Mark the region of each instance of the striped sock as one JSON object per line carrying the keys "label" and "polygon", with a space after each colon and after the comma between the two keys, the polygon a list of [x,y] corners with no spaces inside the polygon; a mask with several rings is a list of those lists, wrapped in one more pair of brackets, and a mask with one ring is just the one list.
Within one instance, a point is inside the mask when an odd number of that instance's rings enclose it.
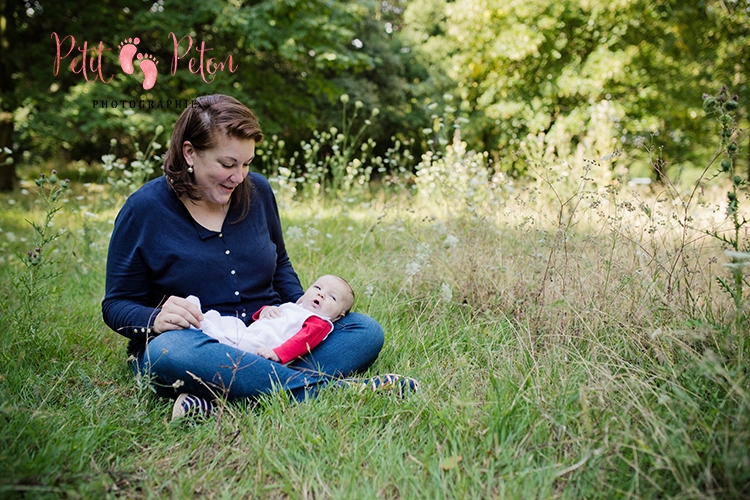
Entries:
{"label": "striped sock", "polygon": [[412,378],[403,376],[396,374],[387,374],[365,378],[347,378],[340,381],[344,386],[352,386],[356,387],[367,388],[374,391],[394,389],[399,398],[403,397],[408,393],[415,393],[419,391],[419,382]]}
{"label": "striped sock", "polygon": [[184,393],[179,395],[174,404],[172,415],[172,421],[185,417],[204,418],[210,417],[214,411],[214,406],[212,402],[197,396],[190,394]]}

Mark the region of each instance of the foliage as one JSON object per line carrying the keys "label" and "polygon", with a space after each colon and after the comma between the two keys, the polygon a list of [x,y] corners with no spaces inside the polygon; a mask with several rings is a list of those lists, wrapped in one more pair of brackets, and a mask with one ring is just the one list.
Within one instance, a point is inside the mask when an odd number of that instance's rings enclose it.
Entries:
{"label": "foliage", "polygon": [[[342,105],[340,129],[335,126],[326,131],[315,131],[311,139],[300,143],[299,148],[292,153],[288,153],[286,141],[275,135],[271,137],[268,145],[262,143],[257,151],[262,171],[270,180],[284,200],[297,196],[309,200],[340,196],[364,195],[368,192],[373,173],[384,175],[391,171],[405,176],[413,167],[413,158],[408,148],[404,148],[401,142],[394,138],[392,146],[382,155],[375,154],[377,143],[365,134],[379,114],[379,108],[373,108],[368,118],[360,121],[359,114],[365,105],[360,101],[354,101],[354,110],[348,113],[350,98],[348,94],[341,94],[340,99]],[[388,176],[385,182],[391,182],[396,177]]]}
{"label": "foliage", "polygon": [[[701,112],[694,98],[712,82],[725,81],[740,97],[739,103],[749,102],[747,78],[741,69],[747,65],[750,30],[748,7],[739,1],[616,0],[519,1],[480,0],[363,1],[211,2],[163,0],[147,5],[134,0],[121,0],[89,6],[74,2],[19,2],[14,6],[13,92],[2,94],[3,107],[14,111],[16,164],[22,172],[28,164],[56,157],[64,163],[73,160],[98,161],[112,136],[121,138],[122,155],[131,156],[159,124],[168,129],[182,108],[166,102],[185,102],[202,93],[231,93],[256,110],[268,135],[276,135],[294,151],[313,138],[314,131],[341,127],[338,97],[344,92],[363,104],[364,113],[379,108],[381,117],[366,131],[376,144],[375,155],[381,155],[396,142],[412,143],[417,158],[439,141],[452,142],[452,125],[462,120],[462,139],[470,150],[487,151],[496,169],[520,176],[526,172],[528,149],[540,143],[544,152],[566,160],[603,157],[616,149],[627,150],[637,177],[649,161],[633,143],[641,137],[656,137],[667,165],[679,158],[680,167],[704,164],[710,155],[711,135],[707,123],[695,119]],[[112,81],[86,83],[81,75],[70,72],[64,59],[59,75],[52,75],[50,53],[51,33],[75,35],[77,44],[104,42],[103,69]],[[159,60],[157,85],[144,91],[138,69],[128,76],[118,68],[117,45],[139,36],[139,50]],[[212,75],[187,68],[202,43],[218,61],[232,54],[236,72],[225,70]],[[140,102],[165,103],[162,109],[140,109]],[[181,40],[175,72],[172,67],[176,37]],[[136,108],[111,107],[112,102],[136,102]],[[741,127],[747,114],[740,108]],[[660,170],[651,172],[659,180]]]}
{"label": "foliage", "polygon": [[[121,138],[122,155],[131,156],[157,126],[171,127],[177,115],[193,97],[208,93],[230,93],[257,111],[266,133],[280,135],[291,144],[310,137],[314,129],[328,129],[332,124],[321,108],[333,110],[344,87],[367,88],[367,95],[356,98],[366,103],[368,111],[378,106],[380,87],[393,86],[392,78],[399,78],[395,55],[381,58],[376,51],[387,49],[376,43],[359,46],[358,31],[370,23],[377,6],[374,2],[306,1],[237,3],[164,0],[146,5],[136,0],[121,0],[90,6],[84,2],[50,2],[18,3],[15,15],[18,46],[13,48],[17,63],[13,71],[19,84],[12,96],[16,126],[14,150],[27,151],[26,161],[35,162],[55,157],[65,162],[75,159],[97,161],[113,136]],[[55,41],[50,34],[73,35],[79,48],[86,42],[90,49],[104,43],[102,66],[106,84],[89,75],[89,82],[68,68],[73,55],[63,60],[58,75],[52,72]],[[136,61],[134,73],[129,76],[119,69],[118,45],[138,37],[138,53],[147,53],[159,63],[156,83],[149,91],[142,88],[143,77]],[[228,66],[212,75],[198,69],[200,44],[205,44],[205,57],[224,63],[231,54],[234,72]],[[391,66],[381,84],[364,84],[366,72],[379,74],[381,62],[387,59]],[[179,42],[174,70],[175,41]],[[71,40],[64,41],[63,56]],[[379,129],[382,135],[393,131]]]}
{"label": "foliage", "polygon": [[[411,3],[404,15],[404,39],[431,71],[420,97],[426,103],[447,92],[455,97],[457,114],[469,119],[462,136],[473,148],[492,152],[504,171],[523,172],[523,163],[507,152],[522,146],[528,137],[543,136],[545,145],[561,158],[566,158],[565,150],[583,144],[588,157],[600,157],[616,149],[631,148],[634,138],[656,134],[668,153],[684,162],[695,162],[711,144],[705,123],[695,119],[701,111],[694,98],[713,81],[731,81],[743,103],[748,92],[747,76],[740,69],[748,62],[748,7],[741,2],[684,2],[673,0],[578,0],[551,2],[544,0],[461,0],[453,3],[442,0],[419,0]],[[597,136],[605,143],[595,148],[585,140],[590,123],[604,123],[615,133],[611,137]],[[607,102],[611,108],[605,116],[595,116],[598,104]]]}
{"label": "foliage", "polygon": [[465,209],[470,212],[487,205],[489,201],[492,183],[488,177],[488,154],[467,151],[467,144],[461,140],[460,130],[456,130],[452,144],[446,146],[444,155],[430,151],[424,154],[421,161],[416,168],[415,185],[419,195],[439,206],[443,206],[450,211]]}
{"label": "foliage", "polygon": [[13,276],[11,281],[20,299],[20,306],[13,315],[16,326],[23,337],[36,340],[45,321],[49,315],[51,298],[59,292],[58,287],[61,275],[59,264],[53,253],[53,243],[64,233],[56,228],[53,223],[57,213],[61,210],[69,189],[69,179],[62,180],[58,178],[57,173],[54,169],[49,176],[42,175],[35,181],[36,193],[43,205],[44,218],[42,222],[27,221],[33,229],[32,243],[34,247],[24,255],[18,254],[19,259],[23,265],[22,269]]}
{"label": "foliage", "polygon": [[733,298],[738,318],[738,324],[742,324],[741,318],[745,317],[743,292],[746,284],[743,272],[750,258],[750,254],[745,252],[750,249],[744,235],[743,227],[749,222],[741,213],[739,208],[742,189],[746,184],[745,180],[737,174],[736,169],[738,144],[742,134],[738,127],[738,122],[736,114],[739,107],[737,94],[730,96],[725,85],[716,96],[704,94],[704,108],[707,114],[714,116],[720,125],[720,143],[719,152],[722,158],[720,164],[720,173],[726,175],[730,182],[731,187],[727,193],[727,217],[731,220],[732,228],[727,236],[714,230],[710,234],[726,245],[728,249],[727,254],[730,258],[730,263],[725,265],[731,270],[733,281],[731,285],[724,281],[721,277],[717,277],[721,285]]}
{"label": "foliage", "polygon": [[[128,196],[134,192],[146,182],[154,177],[157,165],[161,163],[161,156],[155,153],[163,147],[156,141],[165,129],[158,125],[152,138],[148,143],[145,149],[141,152],[139,144],[135,142],[135,159],[128,164],[127,158],[118,158],[112,152],[119,142],[114,138],[110,140],[111,152],[106,155],[102,156],[102,165],[105,172],[107,183],[114,187],[114,192],[118,194]],[[161,173],[161,167],[158,172]]]}

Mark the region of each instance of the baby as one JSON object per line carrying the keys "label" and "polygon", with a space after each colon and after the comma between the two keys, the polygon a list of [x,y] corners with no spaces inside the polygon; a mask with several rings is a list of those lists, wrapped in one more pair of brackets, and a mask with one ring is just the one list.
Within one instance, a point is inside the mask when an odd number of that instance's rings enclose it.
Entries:
{"label": "baby", "polygon": [[[352,288],[343,278],[333,275],[325,275],[318,278],[295,303],[286,303],[279,306],[265,306],[251,316],[255,321],[247,326],[239,318],[231,316],[222,316],[215,310],[206,311],[200,326],[202,331],[220,342],[280,363],[287,363],[307,353],[324,340],[333,329],[333,322],[347,314],[353,305],[354,295]],[[200,307],[200,300],[192,295],[186,298]]]}

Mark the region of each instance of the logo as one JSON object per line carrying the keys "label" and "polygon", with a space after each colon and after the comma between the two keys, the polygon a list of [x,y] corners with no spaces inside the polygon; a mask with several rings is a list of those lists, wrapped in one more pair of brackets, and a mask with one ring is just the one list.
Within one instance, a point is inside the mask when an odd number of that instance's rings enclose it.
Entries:
{"label": "logo", "polygon": [[142,83],[144,89],[148,90],[152,88],[156,81],[158,72],[157,67],[158,62],[151,55],[147,54],[139,53],[136,46],[141,42],[137,37],[133,39],[127,39],[118,45],[120,66],[124,73],[129,75],[134,73],[133,59],[136,55],[140,62],[139,67],[142,73],[143,78]]}
{"label": "logo", "polygon": [[[97,46],[89,47],[88,42],[84,41],[82,46],[77,45],[74,36],[68,35],[61,39],[55,31],[49,37],[54,38],[55,48],[55,57],[53,65],[53,75],[58,76],[63,61],[71,57],[68,67],[73,74],[81,74],[87,83],[100,81],[106,85],[115,77],[113,72],[105,80],[102,58],[104,52],[113,50],[105,46],[103,41],[99,41]],[[199,74],[203,81],[207,83],[213,82],[217,74],[227,70],[233,74],[238,68],[230,54],[223,61],[209,55],[215,49],[206,47],[204,40],[198,45],[188,34],[178,40],[174,33],[170,32],[168,36],[172,41],[173,52],[169,74],[175,75],[181,65],[194,74]],[[154,87],[159,76],[159,62],[151,53],[139,51],[140,38],[135,37],[122,40],[117,47],[120,70],[127,75],[134,75],[141,83],[144,90],[149,90]]]}

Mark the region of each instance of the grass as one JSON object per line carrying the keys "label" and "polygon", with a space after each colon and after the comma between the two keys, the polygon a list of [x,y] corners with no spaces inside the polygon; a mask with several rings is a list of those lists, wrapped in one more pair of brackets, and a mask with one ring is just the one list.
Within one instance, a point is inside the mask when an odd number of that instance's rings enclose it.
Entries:
{"label": "grass", "polygon": [[193,425],[170,423],[171,402],[157,398],[143,382],[135,379],[125,364],[125,339],[108,330],[100,318],[106,249],[112,221],[122,201],[99,187],[73,184],[66,204],[53,223],[67,230],[49,248],[60,276],[53,279],[42,307],[44,326],[32,332],[14,314],[24,300],[13,283],[33,232],[26,220],[42,221],[44,215],[33,194],[0,195],[0,271],[6,276],[0,289],[0,497],[5,498],[630,498],[737,498],[750,496],[750,437],[747,323],[714,279],[725,275],[723,249],[700,229],[724,227],[722,190],[708,190],[690,207],[691,227],[685,240],[681,207],[669,191],[629,191],[627,187],[586,182],[586,171],[563,176],[551,170],[523,187],[495,179],[489,191],[425,197],[379,189],[366,199],[304,203],[280,199],[289,251],[304,285],[325,271],[347,276],[357,292],[356,310],[375,317],[386,330],[386,344],[371,373],[398,372],[421,380],[422,393],[399,401],[391,395],[330,388],[313,401],[293,403],[282,393],[255,402],[223,404],[219,418]]}

